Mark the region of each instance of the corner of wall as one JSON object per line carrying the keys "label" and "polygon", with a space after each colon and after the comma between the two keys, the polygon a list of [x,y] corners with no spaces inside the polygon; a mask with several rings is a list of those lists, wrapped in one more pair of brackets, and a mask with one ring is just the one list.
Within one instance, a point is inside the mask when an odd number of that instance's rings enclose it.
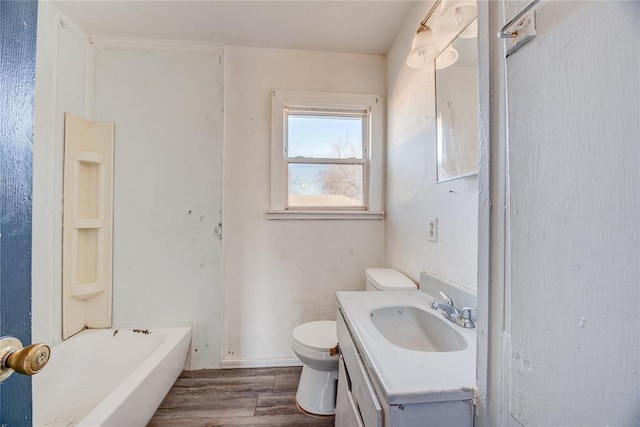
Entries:
{"label": "corner of wall", "polygon": [[62,284],[61,280],[62,258],[62,189],[64,133],[64,111],[70,111],[82,116],[87,116],[87,85],[90,80],[86,66],[89,47],[89,38],[75,23],[49,2],[40,2],[38,15],[37,56],[36,66],[35,103],[33,202],[32,325],[33,340],[55,344],[61,341],[61,302]]}

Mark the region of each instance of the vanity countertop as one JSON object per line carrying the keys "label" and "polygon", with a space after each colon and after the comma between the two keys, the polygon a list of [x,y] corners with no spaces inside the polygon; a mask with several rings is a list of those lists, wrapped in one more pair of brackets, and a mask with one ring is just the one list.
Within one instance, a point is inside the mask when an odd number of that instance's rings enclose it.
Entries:
{"label": "vanity countertop", "polygon": [[412,306],[429,311],[433,311],[429,304],[435,299],[422,291],[368,292],[337,292],[338,308],[343,315],[368,371],[389,404],[404,404],[473,399],[474,394],[476,371],[476,329],[465,329],[443,319],[460,333],[467,343],[466,349],[460,351],[440,352],[426,352],[410,350],[392,344],[377,330],[370,318],[370,313],[377,308],[396,306]]}

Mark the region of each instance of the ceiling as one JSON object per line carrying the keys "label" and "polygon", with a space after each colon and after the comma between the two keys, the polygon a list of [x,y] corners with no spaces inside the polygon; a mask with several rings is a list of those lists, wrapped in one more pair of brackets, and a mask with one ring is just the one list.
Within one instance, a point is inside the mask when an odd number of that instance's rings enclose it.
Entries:
{"label": "ceiling", "polygon": [[[214,42],[220,42],[228,45],[372,54],[385,54],[391,46],[395,37],[415,2],[400,0],[385,1],[377,0],[291,0],[287,1],[211,0],[190,1],[140,0],[136,1],[124,0],[78,0],[64,1],[52,0],[53,4],[63,12],[92,37],[117,37]],[[416,16],[416,28],[422,17]]]}

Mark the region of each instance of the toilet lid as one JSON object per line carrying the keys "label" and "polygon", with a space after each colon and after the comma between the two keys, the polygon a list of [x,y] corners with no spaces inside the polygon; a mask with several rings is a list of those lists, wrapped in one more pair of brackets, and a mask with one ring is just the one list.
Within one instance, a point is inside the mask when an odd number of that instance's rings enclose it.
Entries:
{"label": "toilet lid", "polygon": [[336,328],[336,321],[316,321],[305,323],[296,327],[293,332],[293,339],[297,341],[300,344],[315,350],[327,351],[332,348],[335,347],[338,342]]}
{"label": "toilet lid", "polygon": [[367,268],[365,272],[366,279],[370,281],[373,286],[379,290],[385,291],[390,290],[413,290],[417,289],[416,284],[406,276],[397,270],[390,268]]}

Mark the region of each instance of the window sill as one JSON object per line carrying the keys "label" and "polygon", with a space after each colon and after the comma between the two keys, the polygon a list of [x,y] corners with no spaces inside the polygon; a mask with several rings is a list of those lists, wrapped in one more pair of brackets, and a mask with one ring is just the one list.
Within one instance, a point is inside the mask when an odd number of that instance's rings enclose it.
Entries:
{"label": "window sill", "polygon": [[360,211],[328,210],[268,210],[265,217],[269,220],[380,220],[384,219],[384,212]]}

